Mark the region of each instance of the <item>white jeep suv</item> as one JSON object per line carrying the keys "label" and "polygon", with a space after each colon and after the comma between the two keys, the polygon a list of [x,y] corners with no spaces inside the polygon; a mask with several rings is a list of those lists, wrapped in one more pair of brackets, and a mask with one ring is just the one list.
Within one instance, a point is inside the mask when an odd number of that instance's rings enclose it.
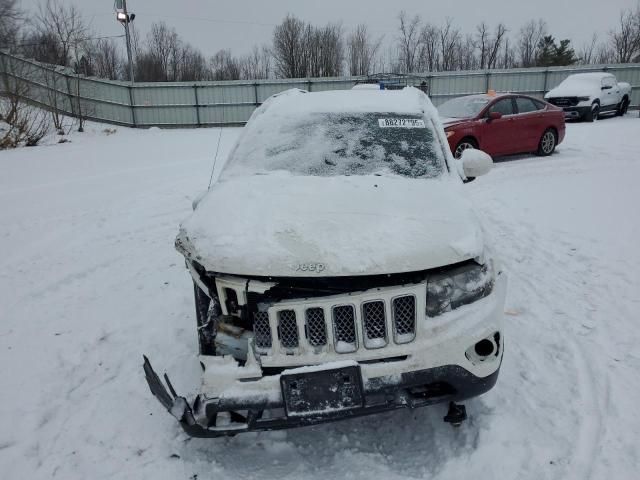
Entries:
{"label": "white jeep suv", "polygon": [[503,313],[507,279],[489,253],[481,226],[465,196],[463,181],[487,173],[493,161],[481,151],[466,151],[461,161],[453,159],[437,113],[427,96],[413,87],[398,91],[340,91],[315,93],[293,90],[272,97],[255,111],[236,144],[220,178],[197,205],[192,216],[182,224],[175,246],[184,256],[194,284],[202,379],[201,390],[192,403],[177,395],[165,374],[166,388],[145,358],[144,369],[152,392],[191,436],[209,437],[314,424],[400,408],[449,402],[448,422],[458,426],[466,417],[464,406],[455,403],[488,391],[496,383],[504,351]]}

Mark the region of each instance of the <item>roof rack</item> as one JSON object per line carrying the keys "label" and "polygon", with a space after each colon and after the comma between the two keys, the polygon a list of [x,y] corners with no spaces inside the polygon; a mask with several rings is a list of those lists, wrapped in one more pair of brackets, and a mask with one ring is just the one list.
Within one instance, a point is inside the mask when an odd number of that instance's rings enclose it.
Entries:
{"label": "roof rack", "polygon": [[428,77],[412,74],[388,73],[374,73],[366,76],[356,82],[356,85],[363,84],[378,84],[382,90],[400,90],[406,87],[413,86],[422,90],[423,92],[428,93]]}

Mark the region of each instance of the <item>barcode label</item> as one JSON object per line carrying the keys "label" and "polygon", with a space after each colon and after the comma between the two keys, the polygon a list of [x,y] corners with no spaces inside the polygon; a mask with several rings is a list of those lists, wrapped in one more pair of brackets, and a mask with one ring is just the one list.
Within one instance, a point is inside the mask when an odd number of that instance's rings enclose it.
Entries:
{"label": "barcode label", "polygon": [[384,119],[378,119],[380,129],[381,128],[406,128],[410,129],[417,128],[426,128],[425,122],[421,119],[399,118],[386,118]]}

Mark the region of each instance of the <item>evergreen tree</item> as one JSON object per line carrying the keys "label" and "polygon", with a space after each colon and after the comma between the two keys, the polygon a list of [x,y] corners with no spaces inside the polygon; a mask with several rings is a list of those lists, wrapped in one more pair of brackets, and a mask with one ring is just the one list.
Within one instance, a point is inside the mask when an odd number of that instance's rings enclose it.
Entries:
{"label": "evergreen tree", "polygon": [[570,41],[567,39],[561,40],[559,45],[557,45],[554,36],[548,35],[542,38],[538,45],[538,54],[536,60],[536,66],[564,66],[573,64],[578,61],[573,48],[571,48]]}
{"label": "evergreen tree", "polygon": [[554,66],[561,66],[572,65],[578,61],[574,49],[570,45],[570,40],[566,39],[560,41],[560,45],[556,48],[555,53]]}

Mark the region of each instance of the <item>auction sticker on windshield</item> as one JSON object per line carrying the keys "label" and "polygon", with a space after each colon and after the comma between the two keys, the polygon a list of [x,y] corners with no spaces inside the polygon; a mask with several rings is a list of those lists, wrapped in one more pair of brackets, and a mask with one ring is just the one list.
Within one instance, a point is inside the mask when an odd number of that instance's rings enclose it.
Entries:
{"label": "auction sticker on windshield", "polygon": [[399,118],[386,118],[384,119],[379,119],[379,128],[408,128],[410,129],[415,128],[426,128],[425,122],[421,119]]}

